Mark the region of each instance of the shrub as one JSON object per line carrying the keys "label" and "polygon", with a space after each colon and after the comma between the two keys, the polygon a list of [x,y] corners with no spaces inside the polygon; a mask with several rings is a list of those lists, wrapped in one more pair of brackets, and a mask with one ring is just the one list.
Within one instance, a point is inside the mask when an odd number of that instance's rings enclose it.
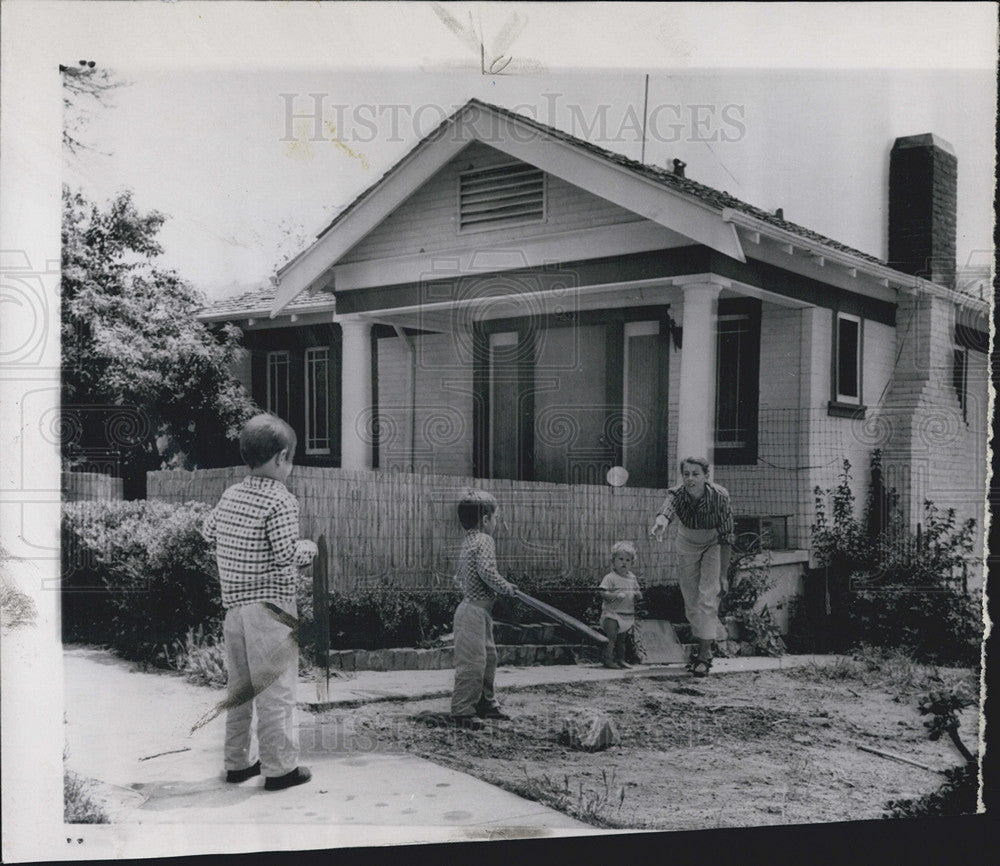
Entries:
{"label": "shrub", "polygon": [[742,626],[746,641],[752,645],[755,653],[770,656],[782,656],[786,650],[785,643],[768,607],[758,605],[760,597],[773,586],[774,580],[770,573],[770,560],[768,554],[756,554],[752,552],[760,546],[752,544],[748,550],[734,550],[728,573],[728,590],[724,593],[720,607],[720,616],[732,616]]}
{"label": "shrub", "polygon": [[972,697],[955,690],[938,690],[925,695],[919,702],[920,714],[932,716],[925,722],[931,741],[936,740],[947,734],[956,748],[965,760],[963,765],[946,771],[944,783],[935,791],[916,799],[893,800],[888,802],[883,817],[890,818],[909,817],[954,816],[976,813],[978,806],[979,774],[979,758],[969,752],[958,735],[959,722],[957,712],[973,703]]}
{"label": "shrub", "polygon": [[152,501],[67,503],[62,515],[62,599],[64,640],[108,644],[124,657],[146,663],[163,663],[162,648],[183,641],[189,629],[200,626],[210,633],[218,630],[222,615],[218,574],[210,546],[198,532],[209,506],[195,502],[178,505]]}
{"label": "shrub", "polygon": [[[566,574],[555,577],[540,577],[525,572],[518,573],[511,571],[506,576],[508,580],[516,584],[521,591],[585,623],[597,622],[600,610],[600,601],[597,590],[599,582],[588,574]],[[495,618],[521,623],[537,623],[542,615],[522,603],[501,599],[494,610]]]}
{"label": "shrub", "polygon": [[[816,490],[817,522],[812,526],[813,546],[822,568],[809,577],[825,581],[824,603],[828,603],[830,616],[825,620],[827,647],[842,651],[859,643],[905,649],[921,660],[975,665],[979,662],[982,633],[982,605],[979,593],[966,591],[961,575],[972,562],[973,519],[957,525],[954,509],[941,510],[929,501],[924,503],[924,522],[915,534],[901,524],[892,492],[871,495],[863,519],[855,518],[849,461],[845,461],[840,479],[834,490]],[[872,477],[877,483],[881,476],[880,454],[876,451],[872,458]],[[832,518],[826,517],[826,497],[832,500]],[[875,509],[886,514],[878,521],[872,516]]]}
{"label": "shrub", "polygon": [[643,594],[641,605],[644,618],[665,620],[672,623],[685,622],[685,611],[683,597],[678,584],[657,584],[642,588]]}
{"label": "shrub", "polygon": [[331,647],[337,649],[371,649],[426,646],[441,634],[451,630],[454,612],[460,599],[458,590],[431,588],[427,589],[402,587],[388,577],[384,577],[373,585],[350,591],[332,591],[330,597],[330,625]]}

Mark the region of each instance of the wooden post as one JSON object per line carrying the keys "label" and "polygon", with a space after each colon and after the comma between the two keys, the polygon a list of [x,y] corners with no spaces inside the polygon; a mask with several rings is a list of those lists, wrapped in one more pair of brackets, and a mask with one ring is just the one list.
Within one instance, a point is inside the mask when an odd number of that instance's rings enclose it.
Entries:
{"label": "wooden post", "polygon": [[328,671],[330,647],[329,598],[329,570],[327,542],[323,534],[317,541],[317,555],[314,561],[313,607],[315,642],[315,663]]}

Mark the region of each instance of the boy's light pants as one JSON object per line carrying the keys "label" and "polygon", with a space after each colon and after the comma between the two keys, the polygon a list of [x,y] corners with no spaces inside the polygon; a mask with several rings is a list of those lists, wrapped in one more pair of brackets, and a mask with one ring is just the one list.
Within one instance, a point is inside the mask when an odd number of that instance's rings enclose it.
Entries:
{"label": "boy's light pants", "polygon": [[677,575],[685,606],[685,610],[694,638],[702,640],[720,640],[725,634],[718,617],[721,588],[721,549],[718,542],[718,532],[714,529],[701,530],[688,528],[680,525],[678,531],[675,547],[677,558]]}
{"label": "boy's light pants", "polygon": [[[241,770],[254,764],[251,754],[251,728],[254,705],[257,711],[257,735],[262,774],[266,777],[280,776],[290,772],[298,766],[299,744],[295,715],[298,672],[298,653],[297,636],[260,602],[231,608],[226,612],[223,629],[228,680],[228,693],[231,698],[252,682],[255,690],[270,679],[274,680],[255,697],[227,711],[225,749],[225,770]],[[277,605],[294,617],[296,609],[294,603]]]}
{"label": "boy's light pants", "polygon": [[493,637],[493,621],[489,611],[475,603],[463,600],[456,610],[454,621],[454,654],[455,678],[451,711],[453,716],[473,716],[480,704],[495,707],[494,684],[497,662],[497,653]]}

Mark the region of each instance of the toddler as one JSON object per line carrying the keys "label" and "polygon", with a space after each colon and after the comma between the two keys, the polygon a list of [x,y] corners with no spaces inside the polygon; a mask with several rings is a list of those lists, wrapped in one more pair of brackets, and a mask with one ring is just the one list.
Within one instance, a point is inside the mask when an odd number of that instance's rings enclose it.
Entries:
{"label": "toddler", "polygon": [[609,640],[604,650],[603,663],[606,668],[623,668],[632,667],[625,660],[627,634],[635,625],[635,602],[642,597],[637,579],[631,570],[636,554],[635,546],[629,541],[619,541],[612,547],[611,556],[612,570],[602,580],[599,589],[603,602],[601,614],[601,626]]}

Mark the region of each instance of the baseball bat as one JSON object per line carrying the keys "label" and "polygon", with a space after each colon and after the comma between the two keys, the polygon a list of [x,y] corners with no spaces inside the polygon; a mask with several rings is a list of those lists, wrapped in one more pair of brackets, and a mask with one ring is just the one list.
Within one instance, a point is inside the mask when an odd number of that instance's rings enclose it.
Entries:
{"label": "baseball bat", "polygon": [[548,616],[556,621],[585,636],[599,644],[607,644],[609,640],[606,636],[560,610],[530,596],[520,590],[515,590],[515,598],[537,611]]}

